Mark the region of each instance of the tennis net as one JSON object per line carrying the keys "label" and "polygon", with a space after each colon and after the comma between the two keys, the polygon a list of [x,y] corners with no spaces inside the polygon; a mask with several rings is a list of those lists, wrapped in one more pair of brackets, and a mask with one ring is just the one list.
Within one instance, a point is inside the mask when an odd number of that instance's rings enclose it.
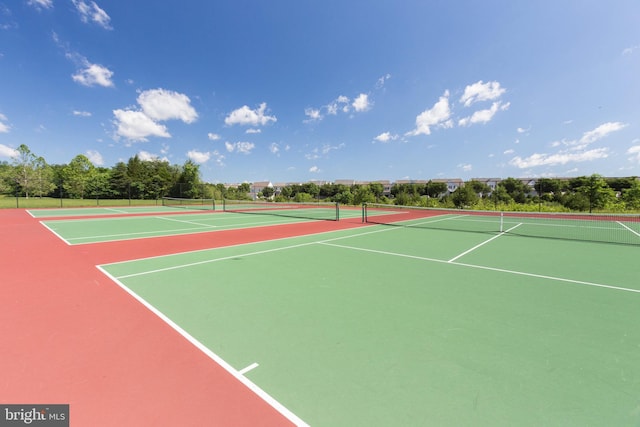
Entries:
{"label": "tennis net", "polygon": [[640,245],[640,215],[610,214],[552,213],[520,212],[478,211],[452,209],[425,208],[390,205],[366,204],[363,208],[363,222],[408,227],[489,233],[503,233],[522,236],[625,244]]}
{"label": "tennis net", "polygon": [[216,210],[216,204],[214,199],[200,199],[184,198],[166,197],[162,197],[162,205],[168,207],[188,209],[205,210]]}
{"label": "tennis net", "polygon": [[338,203],[328,202],[308,202],[304,203],[290,202],[245,201],[243,200],[223,200],[223,210],[226,212],[273,215],[286,217],[316,220],[326,220],[339,221],[339,207]]}

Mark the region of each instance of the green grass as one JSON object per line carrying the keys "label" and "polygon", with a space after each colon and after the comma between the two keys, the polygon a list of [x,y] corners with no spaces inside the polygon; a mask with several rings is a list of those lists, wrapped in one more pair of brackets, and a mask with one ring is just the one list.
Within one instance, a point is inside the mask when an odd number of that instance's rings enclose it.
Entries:
{"label": "green grass", "polygon": [[65,199],[46,197],[31,197],[27,198],[23,197],[14,197],[3,195],[0,198],[0,209],[11,208],[26,208],[30,209],[39,208],[56,208],[109,206],[153,206],[162,204],[160,200],[117,199]]}

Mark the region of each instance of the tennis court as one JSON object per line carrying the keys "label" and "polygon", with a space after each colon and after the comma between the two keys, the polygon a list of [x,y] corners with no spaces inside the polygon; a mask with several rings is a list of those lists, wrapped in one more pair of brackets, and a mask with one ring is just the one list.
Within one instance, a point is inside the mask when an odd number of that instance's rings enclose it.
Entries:
{"label": "tennis court", "polygon": [[[140,208],[135,208],[104,217],[92,218],[91,215],[104,215],[104,212],[96,214],[94,209],[78,209],[63,214],[66,219],[45,219],[40,222],[69,245],[180,235],[278,225],[282,225],[320,220],[336,220],[340,214],[344,219],[360,219],[361,209],[340,208],[339,213],[335,204],[323,207],[289,204],[282,206],[264,208],[261,204],[244,204],[229,205],[226,211],[197,210],[197,208],[177,209],[170,207],[158,207],[155,211],[149,208],[143,209],[145,215],[130,215],[131,212],[140,213]],[[48,213],[39,213],[44,219]]]}
{"label": "tennis court", "polygon": [[[639,254],[637,221],[631,219],[619,227],[626,241],[607,243],[567,236],[559,238],[533,238],[508,232],[523,221],[508,223],[504,231],[467,229],[468,216],[446,214],[407,221],[405,210],[393,214],[403,221],[135,260],[99,266],[102,272],[293,422],[316,426],[463,425],[484,426],[507,425],[530,426],[638,425],[640,421],[640,284],[636,262]],[[224,213],[183,218],[203,232],[222,218],[255,220],[261,216]],[[85,238],[63,228],[67,222],[45,222],[48,227],[69,241]],[[423,226],[427,222],[448,224],[445,228]],[[83,229],[83,222],[74,221],[71,228]]]}

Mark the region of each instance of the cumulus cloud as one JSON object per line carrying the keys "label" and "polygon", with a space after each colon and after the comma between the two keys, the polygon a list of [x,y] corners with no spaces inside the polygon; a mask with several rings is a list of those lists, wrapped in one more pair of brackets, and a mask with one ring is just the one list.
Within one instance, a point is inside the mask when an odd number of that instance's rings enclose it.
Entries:
{"label": "cumulus cloud", "polygon": [[470,164],[458,164],[458,168],[460,168],[464,171],[467,172],[472,170],[472,165]]}
{"label": "cumulus cloud", "polygon": [[495,100],[501,97],[506,91],[504,88],[502,88],[499,82],[495,81],[485,83],[481,80],[473,84],[466,86],[460,101],[464,106],[468,107],[477,102]]}
{"label": "cumulus cloud", "polygon": [[237,142],[233,143],[229,142],[225,142],[225,146],[228,152],[236,152],[244,154],[250,154],[253,149],[255,148],[255,144],[250,142]]}
{"label": "cumulus cloud", "polygon": [[118,109],[113,111],[115,117],[116,135],[121,136],[133,141],[147,141],[147,137],[154,136],[167,138],[171,136],[166,126],[157,122],[175,119],[190,124],[198,118],[198,114],[190,104],[190,100],[186,95],[163,89],[154,89],[141,92],[137,99],[140,109]]}
{"label": "cumulus cloud", "polygon": [[142,111],[126,110],[118,109],[113,111],[115,118],[114,123],[117,127],[116,134],[132,141],[147,141],[147,137],[152,136],[167,138],[171,137],[166,126],[156,123]]}
{"label": "cumulus cloud", "polygon": [[362,93],[360,94],[359,94],[357,98],[353,101],[352,106],[356,112],[362,112],[366,111],[370,109],[372,104],[367,94]]}
{"label": "cumulus cloud", "polygon": [[137,101],[145,114],[152,119],[158,121],[164,121],[173,119],[177,119],[189,124],[193,122],[198,118],[198,114],[190,104],[190,99],[186,95],[172,91],[159,88],[150,90],[144,91],[138,96]]}
{"label": "cumulus cloud", "polygon": [[590,131],[584,132],[580,139],[555,141],[550,144],[552,148],[559,148],[559,151],[555,153],[536,153],[524,158],[517,156],[512,159],[509,163],[514,166],[523,169],[537,166],[562,165],[569,163],[591,161],[608,157],[609,153],[609,148],[603,147],[588,150],[588,146],[612,133],[620,130],[626,127],[626,124],[619,122],[607,122]]}
{"label": "cumulus cloud", "polygon": [[400,137],[396,134],[392,134],[389,132],[383,132],[374,138],[374,140],[379,142],[386,143],[390,141],[396,140]]}
{"label": "cumulus cloud", "polygon": [[486,123],[492,120],[494,116],[499,110],[503,111],[509,108],[510,103],[503,104],[500,102],[494,102],[490,109],[479,110],[475,112],[470,116],[460,119],[458,123],[459,126],[469,126],[472,124],[482,123]]}
{"label": "cumulus cloud", "polygon": [[449,91],[447,90],[439,99],[432,108],[424,111],[416,117],[416,127],[414,130],[407,133],[408,136],[427,135],[431,135],[431,128],[435,126],[438,127],[449,128],[453,126],[453,122],[450,118],[451,116],[451,112],[449,104]]}
{"label": "cumulus cloud", "polygon": [[114,86],[112,79],[114,72],[99,64],[94,64],[85,59],[82,60],[82,68],[72,75],[72,79],[79,84],[86,86],[97,86],[110,87]]}
{"label": "cumulus cloud", "polygon": [[319,121],[323,119],[323,115],[321,113],[319,109],[307,108],[305,110],[305,115],[309,118],[304,121],[306,122],[310,122]]}
{"label": "cumulus cloud", "polygon": [[195,150],[191,150],[187,152],[187,157],[194,162],[200,164],[206,163],[211,157],[211,153],[209,152],[203,152]]}
{"label": "cumulus cloud", "polygon": [[104,161],[102,156],[98,151],[92,150],[87,150],[86,153],[87,158],[96,166],[100,166],[104,165]]}
{"label": "cumulus cloud", "polygon": [[225,124],[230,126],[234,125],[263,126],[271,122],[277,122],[277,117],[266,115],[267,104],[262,102],[257,109],[252,109],[245,105],[231,112],[225,119]]}
{"label": "cumulus cloud", "polygon": [[313,166],[309,168],[309,172],[312,173],[320,173],[321,171],[321,169],[317,166]]}
{"label": "cumulus cloud", "polygon": [[90,112],[75,110],[74,109],[73,114],[74,116],[85,117],[91,117],[92,115],[92,113]]}
{"label": "cumulus cloud", "polygon": [[0,157],[15,158],[19,157],[19,152],[16,150],[12,148],[2,144],[0,144]]}
{"label": "cumulus cloud", "polygon": [[72,0],[72,2],[76,8],[80,16],[81,21],[85,23],[92,22],[100,26],[105,29],[111,29],[110,22],[110,18],[108,14],[102,9],[93,1],[88,3],[83,0]]}
{"label": "cumulus cloud", "polygon": [[221,139],[221,136],[217,134],[213,133],[208,133],[207,136],[209,140],[215,141]]}

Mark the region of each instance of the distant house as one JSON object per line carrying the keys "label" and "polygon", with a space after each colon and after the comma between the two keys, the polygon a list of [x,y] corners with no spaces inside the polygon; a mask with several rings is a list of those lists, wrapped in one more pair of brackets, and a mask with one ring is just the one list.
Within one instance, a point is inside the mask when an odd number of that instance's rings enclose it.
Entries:
{"label": "distant house", "polygon": [[271,182],[267,181],[264,181],[260,182],[256,182],[251,184],[250,187],[250,195],[253,200],[256,200],[263,189],[269,187],[269,188],[273,188],[273,184]]}
{"label": "distant house", "polygon": [[447,186],[447,193],[444,195],[448,195],[456,191],[456,190],[464,185],[464,181],[463,180],[458,178],[453,178],[455,179],[435,179],[431,180],[432,182],[437,183],[445,183]]}

